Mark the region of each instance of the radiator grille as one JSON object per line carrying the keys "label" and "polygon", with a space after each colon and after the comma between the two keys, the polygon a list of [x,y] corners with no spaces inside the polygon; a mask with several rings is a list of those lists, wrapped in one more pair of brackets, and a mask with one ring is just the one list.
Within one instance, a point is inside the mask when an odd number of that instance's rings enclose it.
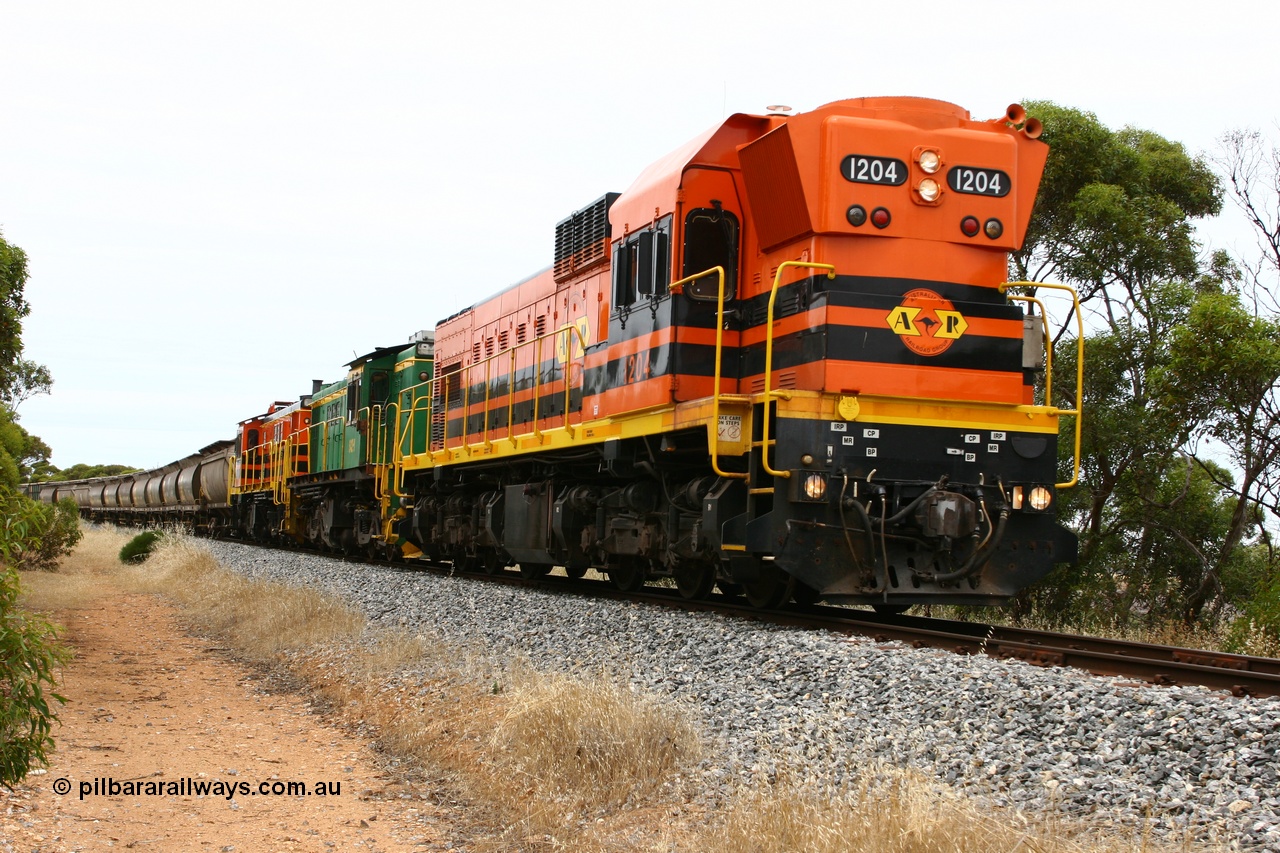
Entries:
{"label": "radiator grille", "polygon": [[554,268],[554,277],[557,283],[608,260],[611,231],[608,215],[611,205],[619,197],[619,193],[607,193],[599,199],[563,220],[556,225]]}

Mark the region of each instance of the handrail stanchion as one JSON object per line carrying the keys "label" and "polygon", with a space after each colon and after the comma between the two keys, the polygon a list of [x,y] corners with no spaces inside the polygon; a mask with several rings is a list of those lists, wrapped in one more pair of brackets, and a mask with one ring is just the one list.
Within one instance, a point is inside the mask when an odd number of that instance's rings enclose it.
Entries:
{"label": "handrail stanchion", "polygon": [[[725,270],[723,266],[716,266],[671,283],[667,288],[672,294],[680,294],[686,284],[714,273],[718,276],[718,284],[716,334],[712,404],[712,429],[718,432],[720,416],[720,405],[725,396],[721,392],[724,320],[725,280]],[[747,479],[749,475],[744,472],[725,472],[719,466],[718,439],[709,435],[710,459],[713,470],[718,476],[733,479]]]}
{"label": "handrail stanchion", "polygon": [[[1077,292],[1071,286],[1041,282],[1022,281],[1002,284],[999,289],[1004,292],[1013,287],[1045,288],[1062,291],[1070,294],[1077,326],[1077,353],[1075,409],[1063,409],[1050,405],[1051,369],[1052,359],[1051,346],[1046,346],[1046,408],[1051,415],[1058,416],[1066,415],[1075,417],[1072,477],[1068,482],[1055,484],[1056,488],[1069,488],[1078,484],[1080,476],[1083,410],[1084,353],[1084,328],[1081,308]],[[1017,294],[1007,294],[1010,299],[1020,299],[1041,304],[1042,321],[1045,325],[1045,337],[1049,338],[1047,329],[1048,315],[1042,303],[1034,297]]]}
{"label": "handrail stanchion", "polygon": [[765,471],[772,476],[786,478],[791,477],[791,471],[774,470],[769,464],[770,426],[770,398],[789,399],[790,395],[771,389],[773,342],[773,330],[775,303],[783,272],[790,267],[826,270],[828,279],[835,279],[835,267],[830,264],[795,261],[785,261],[777,268],[768,303],[766,326],[766,347],[764,371],[762,443],[762,464]]}

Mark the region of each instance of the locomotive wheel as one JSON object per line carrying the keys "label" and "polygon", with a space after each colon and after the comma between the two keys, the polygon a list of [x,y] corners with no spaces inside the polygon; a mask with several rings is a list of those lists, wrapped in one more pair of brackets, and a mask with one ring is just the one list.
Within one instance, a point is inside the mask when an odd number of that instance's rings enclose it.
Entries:
{"label": "locomotive wheel", "polygon": [[532,563],[520,563],[519,570],[522,577],[528,580],[534,580],[546,576],[552,568],[550,564]]}
{"label": "locomotive wheel", "polygon": [[693,561],[681,561],[673,568],[673,576],[678,590],[684,599],[695,600],[705,599],[710,593],[715,583],[715,566],[709,563]]}
{"label": "locomotive wheel", "polygon": [[760,575],[756,580],[742,582],[743,590],[749,604],[758,609],[774,609],[780,607],[789,601],[793,593],[795,582],[791,576],[771,562],[762,562],[759,567]]}
{"label": "locomotive wheel", "polygon": [[626,592],[636,592],[644,586],[647,572],[645,562],[641,558],[633,556],[620,556],[615,563],[610,563],[608,570],[609,580],[620,590]]}
{"label": "locomotive wheel", "polygon": [[585,576],[587,570],[586,566],[573,567],[567,566],[564,569],[567,577],[571,579],[580,579]]}
{"label": "locomotive wheel", "polygon": [[494,575],[501,573],[504,569],[504,565],[496,549],[489,548],[483,551],[481,558],[481,566],[485,574]]}

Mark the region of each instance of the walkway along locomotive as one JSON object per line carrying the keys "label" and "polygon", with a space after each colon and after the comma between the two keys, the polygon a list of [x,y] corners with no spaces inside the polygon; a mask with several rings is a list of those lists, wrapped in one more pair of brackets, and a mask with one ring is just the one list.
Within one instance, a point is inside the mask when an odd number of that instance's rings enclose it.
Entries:
{"label": "walkway along locomotive", "polygon": [[763,607],[817,598],[897,609],[916,603],[998,604],[1076,555],[1076,537],[1056,522],[1057,476],[1060,420],[1073,416],[1076,429],[1069,467],[1078,472],[1079,410],[1054,407],[1045,310],[1026,288],[1005,283],[1009,255],[1023,240],[1047,154],[1038,123],[1016,105],[994,121],[976,121],[956,105],[917,97],[842,100],[803,114],[734,115],[646,169],[624,194],[607,194],[556,225],[553,266],[417,334],[407,345],[378,349],[350,363],[345,378],[241,423],[233,446],[197,456],[197,474],[221,463],[229,485],[192,496],[184,463],[130,477],[65,484],[93,517],[168,516],[258,539],[285,538],[343,551],[377,550],[496,571],[512,564],[531,577],[561,566],[572,576],[597,568],[626,590],[667,575],[688,598],[704,597],[715,585]]}

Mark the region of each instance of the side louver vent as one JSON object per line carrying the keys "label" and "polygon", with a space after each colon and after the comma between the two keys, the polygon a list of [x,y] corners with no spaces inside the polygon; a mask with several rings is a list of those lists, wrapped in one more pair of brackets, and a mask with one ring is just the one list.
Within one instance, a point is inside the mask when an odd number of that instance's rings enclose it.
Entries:
{"label": "side louver vent", "polygon": [[608,215],[610,207],[620,194],[616,193],[607,193],[599,199],[558,223],[556,227],[554,269],[554,277],[557,282],[566,280],[608,259],[611,233]]}

